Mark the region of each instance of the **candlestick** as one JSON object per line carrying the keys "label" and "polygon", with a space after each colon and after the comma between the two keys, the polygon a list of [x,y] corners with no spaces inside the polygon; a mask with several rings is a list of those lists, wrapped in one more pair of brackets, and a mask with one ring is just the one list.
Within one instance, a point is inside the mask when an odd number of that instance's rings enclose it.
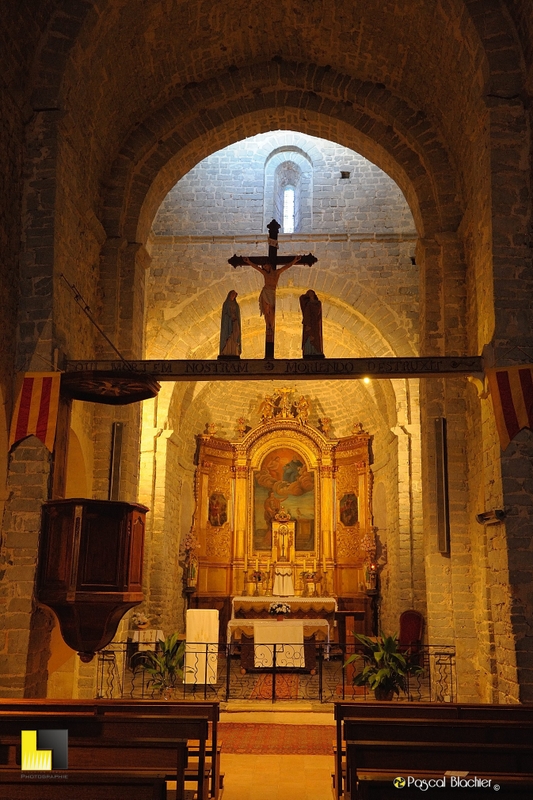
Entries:
{"label": "candlestick", "polygon": [[317,566],[317,562],[316,557],[313,561],[313,571],[316,572]]}
{"label": "candlestick", "polygon": [[259,562],[257,557],[256,559],[255,566],[255,570],[258,571],[259,567]]}
{"label": "candlestick", "polygon": [[248,569],[248,557],[246,553],[244,556],[244,571],[246,572]]}
{"label": "candlestick", "polygon": [[326,557],[327,556],[323,555],[323,571],[325,574],[326,570]]}

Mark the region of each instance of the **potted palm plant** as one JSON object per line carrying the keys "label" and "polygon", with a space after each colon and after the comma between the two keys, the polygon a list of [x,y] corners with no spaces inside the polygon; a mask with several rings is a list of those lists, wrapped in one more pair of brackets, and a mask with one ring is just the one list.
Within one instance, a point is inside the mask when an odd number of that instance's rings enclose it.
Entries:
{"label": "potted palm plant", "polygon": [[158,642],[158,649],[145,651],[143,657],[142,667],[150,676],[150,683],[154,689],[158,689],[164,699],[170,699],[177,684],[182,682],[183,678],[184,666],[185,642],[180,640],[177,632]]}
{"label": "potted palm plant", "polygon": [[405,654],[400,651],[397,635],[387,636],[382,632],[380,637],[371,638],[358,633],[354,636],[363,647],[353,654],[346,660],[344,667],[359,660],[363,662],[363,669],[353,677],[353,684],[357,686],[368,686],[374,693],[376,700],[391,700],[394,694],[399,695],[400,691],[406,692],[408,675],[421,675],[424,671],[422,667],[409,661]]}

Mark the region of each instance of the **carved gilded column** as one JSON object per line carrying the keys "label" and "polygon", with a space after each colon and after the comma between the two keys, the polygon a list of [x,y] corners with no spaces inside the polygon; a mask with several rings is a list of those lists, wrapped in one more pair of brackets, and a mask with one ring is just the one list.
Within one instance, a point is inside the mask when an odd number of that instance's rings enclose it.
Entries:
{"label": "carved gilded column", "polygon": [[320,545],[317,550],[321,563],[325,555],[329,567],[334,557],[334,531],[335,527],[334,520],[334,477],[335,469],[331,462],[331,457],[327,456],[322,464],[318,468],[320,480],[321,503],[320,526]]}
{"label": "carved gilded column", "polygon": [[247,549],[248,507],[248,491],[250,476],[250,468],[246,463],[246,458],[237,456],[235,465],[232,469],[234,474],[235,486],[234,530],[233,567],[233,594],[241,594],[244,587],[244,567],[245,555],[249,556]]}

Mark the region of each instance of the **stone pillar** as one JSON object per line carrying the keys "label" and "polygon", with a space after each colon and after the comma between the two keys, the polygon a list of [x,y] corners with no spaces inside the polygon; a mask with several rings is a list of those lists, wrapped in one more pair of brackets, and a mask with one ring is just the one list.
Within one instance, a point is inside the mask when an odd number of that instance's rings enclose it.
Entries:
{"label": "stone pillar", "polygon": [[151,428],[144,426],[141,449],[140,500],[151,509],[147,517],[143,575],[143,589],[146,601],[146,611],[154,626],[163,630],[166,634],[182,628],[184,608],[182,589],[182,572],[179,566],[180,524],[180,500],[182,477],[172,457],[173,450],[178,448],[173,429]]}
{"label": "stone pillar", "polygon": [[[105,299],[99,323],[124,358],[141,358],[143,352],[145,269],[150,260],[142,246],[119,238],[106,241],[102,251],[100,285]],[[118,407],[102,405],[95,406],[94,419],[95,453],[94,466],[94,490],[96,498],[106,499],[108,495],[112,426],[113,422],[121,422],[125,424],[122,448],[122,464],[120,490],[120,499],[129,502],[136,502],[138,498],[139,439],[141,415],[141,403]],[[118,357],[101,336],[97,340],[98,357],[118,360]]]}
{"label": "stone pillar", "polygon": [[[476,653],[480,648],[475,613],[474,565],[472,559],[468,511],[468,438],[466,404],[467,383],[460,379],[427,378],[421,384],[422,468],[424,480],[424,514],[425,566],[428,606],[428,644],[455,644],[457,656],[457,681],[460,701],[479,700],[480,695],[475,664]],[[417,256],[421,271],[421,355],[460,355],[468,351],[466,332],[466,280],[461,243],[454,233],[444,233],[432,240],[419,242]],[[434,420],[438,417],[446,417],[448,424],[448,463],[450,510],[450,555],[442,555],[438,550],[436,538],[436,457]],[[480,649],[488,650],[488,642],[483,642]]]}
{"label": "stone pillar", "polygon": [[[143,352],[144,328],[145,273],[150,264],[150,258],[143,245],[120,238],[107,240],[102,250],[101,259],[101,274],[100,283],[104,298],[104,302],[100,323],[107,334],[124,358],[141,358]],[[99,357],[117,359],[116,354],[101,338]]]}
{"label": "stone pillar", "polygon": [[[494,363],[498,365],[531,362],[530,354],[533,350],[533,329],[530,299],[533,293],[533,271],[531,245],[531,122],[521,97],[491,97],[487,98],[491,136],[492,204],[492,258],[494,289],[494,330],[492,336]],[[487,551],[494,570],[492,593],[494,634],[499,660],[497,676],[502,696],[526,702],[533,702],[533,633],[530,622],[533,615],[533,559],[532,552],[533,508],[532,489],[533,438],[529,431],[523,431],[500,456],[497,443],[492,444],[501,468],[501,497],[493,497],[494,507],[504,507],[508,512],[504,526],[492,526],[487,533]],[[493,421],[484,429],[495,437]],[[516,663],[518,687],[513,686]],[[501,549],[506,548],[507,565]]]}
{"label": "stone pillar", "polygon": [[[41,505],[49,496],[52,462],[51,453],[34,437],[29,437],[14,448],[9,458],[2,547],[0,554],[0,629],[0,693],[6,696],[44,696],[46,692],[46,667],[51,629],[53,624],[51,615],[35,606],[33,595],[41,519]],[[25,185],[22,206],[23,226],[21,244],[18,315],[17,358],[20,371],[40,371],[54,361],[53,318],[54,305],[53,284],[56,183],[55,170],[57,155],[57,124],[62,112],[51,110],[34,113],[26,129]]]}
{"label": "stone pillar", "polygon": [[412,480],[411,473],[412,451],[411,433],[406,426],[397,426],[391,430],[397,436],[398,460],[398,537],[397,560],[395,576],[395,593],[398,604],[398,611],[414,607],[414,574],[413,551],[413,533]]}

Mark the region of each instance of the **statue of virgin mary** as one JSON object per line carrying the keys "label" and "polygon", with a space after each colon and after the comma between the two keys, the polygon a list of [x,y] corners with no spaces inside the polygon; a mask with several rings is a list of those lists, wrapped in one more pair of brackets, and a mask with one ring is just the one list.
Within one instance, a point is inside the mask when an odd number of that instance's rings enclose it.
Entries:
{"label": "statue of virgin mary", "polygon": [[239,358],[241,353],[241,326],[240,309],[236,299],[238,293],[234,290],[230,290],[222,307],[221,327],[219,353],[219,358]]}

